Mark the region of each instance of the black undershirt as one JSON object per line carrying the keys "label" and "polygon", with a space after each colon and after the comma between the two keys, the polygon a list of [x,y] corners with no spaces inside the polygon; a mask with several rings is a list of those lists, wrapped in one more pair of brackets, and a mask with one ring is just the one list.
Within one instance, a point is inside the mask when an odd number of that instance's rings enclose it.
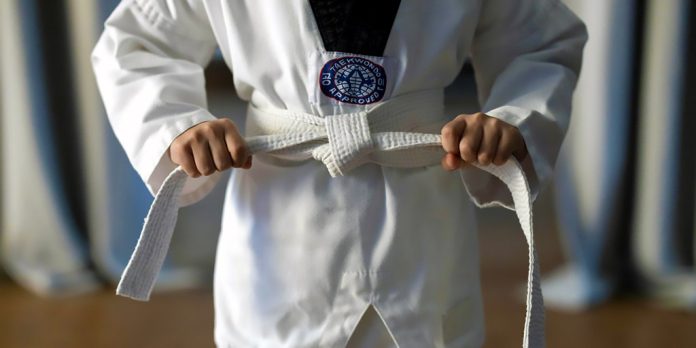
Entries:
{"label": "black undershirt", "polygon": [[383,56],[386,45],[400,4],[400,0],[309,0],[315,19],[321,35],[325,50],[330,51],[376,56]]}

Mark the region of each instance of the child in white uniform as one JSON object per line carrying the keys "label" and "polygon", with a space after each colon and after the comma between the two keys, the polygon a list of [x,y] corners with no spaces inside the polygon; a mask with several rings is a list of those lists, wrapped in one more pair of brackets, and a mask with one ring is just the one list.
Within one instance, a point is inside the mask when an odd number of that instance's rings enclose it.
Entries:
{"label": "child in white uniform", "polygon": [[[582,49],[587,38],[584,26],[559,0],[503,0],[381,1],[295,0],[241,1],[194,0],[124,0],[111,15],[93,54],[94,69],[113,129],[137,171],[154,194],[177,165],[189,176],[181,192],[180,203],[193,204],[211,190],[221,171],[235,167],[228,184],[215,268],[215,340],[219,347],[344,347],[348,341],[367,348],[385,340],[401,347],[480,347],[484,336],[475,223],[467,190],[476,204],[513,206],[507,187],[485,171],[466,163],[498,166],[515,157],[519,161],[534,196],[549,177],[568,122],[571,97],[580,68]],[[233,75],[236,91],[249,105],[246,133],[229,121],[212,116],[206,109],[203,69],[218,46]],[[374,149],[384,146],[389,131],[441,134],[441,167],[391,162]],[[453,81],[468,57],[475,70],[482,113],[455,116],[442,113],[442,89]],[[289,152],[251,156],[255,149],[244,138],[274,132],[295,132],[300,122],[316,139]],[[367,314],[359,332],[353,333],[363,313]]]}

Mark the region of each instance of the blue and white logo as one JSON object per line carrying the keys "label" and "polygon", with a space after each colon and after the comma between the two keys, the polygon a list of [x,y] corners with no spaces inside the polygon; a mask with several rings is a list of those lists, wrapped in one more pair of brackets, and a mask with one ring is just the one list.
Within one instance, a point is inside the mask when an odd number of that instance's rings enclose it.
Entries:
{"label": "blue and white logo", "polygon": [[367,59],[359,57],[344,57],[331,60],[324,65],[320,74],[320,84],[322,92],[327,96],[337,100],[341,102],[361,105],[374,103],[379,101],[384,97],[386,85],[386,73],[382,66]]}

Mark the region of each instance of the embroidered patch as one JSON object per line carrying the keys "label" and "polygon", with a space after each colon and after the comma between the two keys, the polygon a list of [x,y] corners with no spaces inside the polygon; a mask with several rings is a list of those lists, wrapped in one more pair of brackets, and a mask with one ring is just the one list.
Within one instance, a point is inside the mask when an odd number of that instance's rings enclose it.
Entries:
{"label": "embroidered patch", "polygon": [[379,101],[384,97],[386,86],[386,74],[385,70],[382,66],[367,59],[359,57],[344,57],[331,60],[324,65],[320,73],[319,83],[323,94],[341,102],[361,105],[374,103]]}

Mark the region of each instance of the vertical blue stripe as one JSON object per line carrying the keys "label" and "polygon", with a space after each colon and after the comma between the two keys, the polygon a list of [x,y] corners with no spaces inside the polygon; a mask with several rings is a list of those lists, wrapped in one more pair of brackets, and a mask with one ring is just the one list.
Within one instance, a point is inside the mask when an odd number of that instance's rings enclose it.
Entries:
{"label": "vertical blue stripe", "polygon": [[102,23],[106,20],[109,15],[115,8],[120,2],[120,0],[99,0],[98,6],[99,10],[100,18]]}
{"label": "vertical blue stripe", "polygon": [[[55,116],[49,108],[49,91],[45,82],[46,74],[44,60],[50,59],[52,52],[45,52],[42,43],[45,39],[41,35],[39,19],[39,0],[23,0],[17,2],[19,6],[19,13],[21,17],[21,27],[25,54],[26,70],[31,107],[29,115],[15,115],[15,117],[29,117],[34,139],[37,145],[39,161],[47,181],[48,195],[57,211],[61,226],[56,226],[56,230],[65,232],[62,236],[76,247],[83,244],[79,237],[80,233],[70,210],[60,177],[61,173],[58,166],[56,150],[54,132],[59,131],[51,128]],[[86,251],[84,247],[74,248],[82,253],[75,258],[86,259]]]}

